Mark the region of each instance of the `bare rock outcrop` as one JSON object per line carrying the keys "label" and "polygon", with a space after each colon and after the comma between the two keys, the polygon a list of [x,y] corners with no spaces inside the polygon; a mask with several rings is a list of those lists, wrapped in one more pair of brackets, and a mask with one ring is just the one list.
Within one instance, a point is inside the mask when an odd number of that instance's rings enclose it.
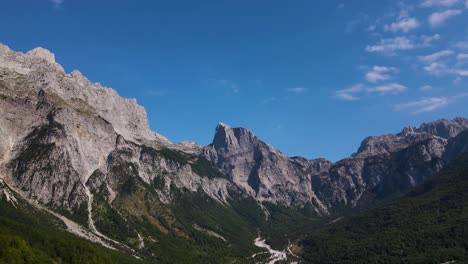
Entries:
{"label": "bare rock outcrop", "polygon": [[110,203],[116,198],[128,179],[136,179],[147,187],[147,193],[156,192],[161,203],[172,203],[174,187],[181,192],[203,193],[223,204],[228,204],[233,194],[254,199],[259,203],[266,202],[292,207],[310,206],[319,214],[326,214],[343,207],[359,206],[365,196],[385,197],[397,194],[421,183],[448,163],[468,150],[467,136],[468,120],[464,118],[442,119],[416,127],[406,127],[399,133],[365,138],[355,155],[334,163],[324,159],[308,159],[300,157],[289,157],[267,144],[245,128],[232,128],[222,122],[217,126],[212,144],[204,147],[192,142],[173,144],[163,136],[150,130],[145,110],[133,99],[122,98],[115,90],[90,81],[77,70],[67,74],[55,60],[54,54],[44,48],[37,48],[25,54],[13,51],[0,43],[0,146],[0,178],[29,198],[56,209],[74,212],[86,208],[91,215],[93,194],[104,193]]}

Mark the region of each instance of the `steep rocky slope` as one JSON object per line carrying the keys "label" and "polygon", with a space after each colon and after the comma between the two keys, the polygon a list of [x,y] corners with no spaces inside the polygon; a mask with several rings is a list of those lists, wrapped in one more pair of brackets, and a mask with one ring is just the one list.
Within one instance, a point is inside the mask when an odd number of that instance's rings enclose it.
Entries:
{"label": "steep rocky slope", "polygon": [[311,177],[315,174],[328,169],[331,163],[324,160],[309,161],[311,160],[292,159],[283,154],[259,139],[252,133],[246,129],[242,128],[231,128],[222,123],[217,126],[215,136],[212,145],[204,148],[203,155],[214,164],[234,182],[239,186],[247,193],[260,201],[267,201],[281,204],[289,206],[293,205],[300,206],[312,202],[317,209],[325,212],[327,209],[316,197],[312,190]]}
{"label": "steep rocky slope", "polygon": [[[468,119],[440,120],[422,125],[418,128],[407,127],[401,133],[365,138],[356,154],[335,163],[322,159],[311,160],[300,157],[288,157],[263,141],[245,128],[233,128],[221,123],[216,127],[213,143],[204,147],[192,142],[173,144],[164,137],[150,130],[144,109],[133,99],[122,98],[113,90],[91,82],[76,70],[67,75],[49,50],[38,48],[25,54],[13,51],[0,43],[0,165],[0,180],[14,193],[56,214],[73,226],[81,226],[108,246],[121,249],[149,258],[157,258],[153,250],[163,250],[163,243],[184,243],[195,254],[200,251],[209,252],[225,243],[232,245],[227,251],[216,251],[221,255],[235,256],[237,261],[254,252],[253,240],[257,235],[258,230],[268,232],[266,226],[297,220],[299,211],[304,222],[360,206],[364,207],[374,200],[398,195],[419,184],[444,167],[450,161],[467,151]],[[199,236],[210,244],[205,248],[199,249]]]}
{"label": "steep rocky slope", "polygon": [[401,133],[365,138],[358,151],[350,157],[334,163],[323,159],[308,160],[300,157],[288,157],[262,141],[249,131],[243,128],[231,128],[224,124],[218,124],[212,145],[203,148],[203,155],[214,164],[236,184],[259,201],[267,201],[288,206],[296,206],[301,207],[307,204],[312,205],[321,215],[338,208],[357,206],[364,194],[363,202],[367,202],[369,197],[385,197],[403,192],[419,184],[445,166],[447,162],[459,156],[466,151],[466,132],[460,133],[468,128],[468,119],[457,118],[453,120],[440,120],[422,125],[418,128],[406,127]]}

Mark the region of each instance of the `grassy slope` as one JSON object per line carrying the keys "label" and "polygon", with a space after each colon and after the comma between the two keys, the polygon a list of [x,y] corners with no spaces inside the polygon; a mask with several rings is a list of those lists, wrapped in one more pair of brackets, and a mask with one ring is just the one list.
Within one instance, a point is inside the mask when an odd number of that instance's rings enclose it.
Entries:
{"label": "grassy slope", "polygon": [[468,260],[468,155],[448,166],[432,180],[413,190],[405,197],[357,216],[339,222],[314,233],[303,241],[303,257],[307,262],[316,263],[442,263],[453,260],[464,261]]}
{"label": "grassy slope", "polygon": [[[248,259],[251,255],[261,250],[253,245],[253,241],[258,235],[259,230],[264,238],[276,248],[283,249],[288,242],[284,234],[300,233],[302,226],[308,223],[311,218],[293,210],[271,205],[266,205],[271,213],[270,220],[265,222],[265,216],[255,200],[239,197],[235,194],[230,206],[216,202],[201,192],[194,193],[173,189],[174,199],[173,204],[167,205],[161,203],[152,187],[124,170],[129,164],[121,163],[116,169],[120,174],[119,194],[110,206],[105,200],[105,189],[94,195],[93,214],[94,223],[102,233],[112,238],[123,242],[137,250],[139,255],[152,263],[238,263],[253,263],[254,259]],[[48,214],[39,212],[27,204],[23,204],[18,208],[13,207],[0,198],[0,263],[140,263],[135,258],[105,248],[74,236],[57,227],[61,224]],[[213,177],[221,177],[220,173],[203,162],[194,164],[198,170]],[[215,232],[228,240],[224,241],[196,228],[198,227]],[[184,162],[185,157],[166,151],[164,155]],[[145,247],[139,250],[138,234],[143,235]],[[155,181],[154,188],[159,184]]]}
{"label": "grassy slope", "polygon": [[25,203],[21,203],[14,207],[4,199],[0,199],[0,263],[11,264],[23,263],[27,264],[60,263],[71,263],[75,264],[84,263],[94,263],[99,264],[104,263],[140,264],[145,262],[137,260],[133,257],[111,250],[105,248],[99,245],[77,237],[59,228],[62,225],[56,219],[49,215],[38,211]]}

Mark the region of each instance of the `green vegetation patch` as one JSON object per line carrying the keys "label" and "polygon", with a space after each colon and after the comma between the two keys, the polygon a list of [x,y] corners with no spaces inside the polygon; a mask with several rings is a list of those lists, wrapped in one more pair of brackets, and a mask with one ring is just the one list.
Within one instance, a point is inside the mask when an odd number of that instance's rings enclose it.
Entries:
{"label": "green vegetation patch", "polygon": [[461,263],[468,259],[468,154],[438,174],[431,180],[412,191],[405,197],[378,208],[369,211],[363,214],[340,221],[312,234],[302,242],[303,256],[306,261],[321,263],[443,263],[456,260]]}

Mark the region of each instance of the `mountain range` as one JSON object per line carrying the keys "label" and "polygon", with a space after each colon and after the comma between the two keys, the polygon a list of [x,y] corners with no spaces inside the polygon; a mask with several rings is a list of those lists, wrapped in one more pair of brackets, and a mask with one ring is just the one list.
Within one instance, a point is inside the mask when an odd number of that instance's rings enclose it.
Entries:
{"label": "mountain range", "polygon": [[[80,239],[79,249],[88,247],[86,243],[96,243],[110,262],[211,263],[279,263],[287,261],[310,261],[310,250],[303,258],[299,241],[304,235],[321,228],[330,221],[373,208],[404,195],[413,188],[420,186],[468,151],[468,119],[459,117],[452,120],[442,119],[415,127],[405,127],[400,133],[369,137],[363,140],[358,150],[348,158],[335,162],[321,158],[312,160],[301,157],[289,157],[277,150],[245,128],[234,128],[222,123],[217,124],[212,143],[204,147],[192,142],[172,143],[165,137],[150,130],[145,110],[135,100],[121,97],[112,89],[90,81],[77,70],[67,74],[51,52],[43,48],[37,48],[24,54],[10,50],[7,46],[0,44],[0,175],[0,195],[6,218],[40,215],[37,226],[48,222],[61,239],[71,233]],[[53,256],[44,249],[41,253],[31,253],[34,258],[48,258],[60,264],[60,256]],[[132,255],[128,260],[124,257],[113,260],[115,254]],[[14,233],[32,246],[35,242]],[[4,227],[13,228],[6,219]],[[266,238],[267,246],[258,242]]]}

